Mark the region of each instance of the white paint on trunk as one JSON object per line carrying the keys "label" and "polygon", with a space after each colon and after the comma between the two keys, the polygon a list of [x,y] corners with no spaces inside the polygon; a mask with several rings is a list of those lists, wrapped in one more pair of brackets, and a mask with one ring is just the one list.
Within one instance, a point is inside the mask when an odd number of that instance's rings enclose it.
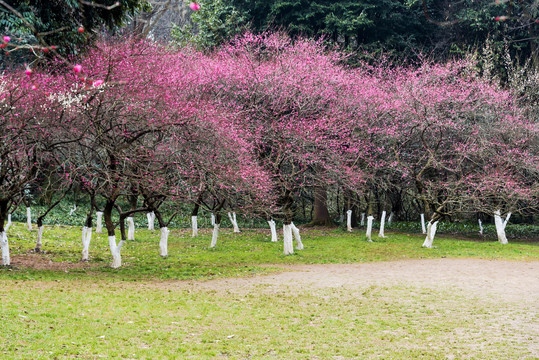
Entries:
{"label": "white paint on trunk", "polygon": [[352,232],[352,225],[351,221],[352,215],[352,210],[347,210],[347,230],[348,232]]}
{"label": "white paint on trunk", "polygon": [[7,266],[11,265],[10,264],[10,260],[9,245],[7,235],[5,231],[1,232],[0,233],[0,244],[2,256],[2,265]]}
{"label": "white paint on trunk", "polygon": [[271,241],[274,242],[278,242],[278,238],[276,228],[276,224],[274,220],[272,219],[267,221],[270,227],[271,235]]}
{"label": "white paint on trunk", "polygon": [[382,238],[384,238],[386,237],[384,233],[385,221],[386,216],[386,212],[385,209],[382,213],[380,223],[380,227],[378,236]]}
{"label": "white paint on trunk", "polygon": [[27,227],[30,232],[32,229],[31,211],[31,208],[29,207],[26,208],[27,216]]}
{"label": "white paint on trunk", "polygon": [[97,233],[101,234],[103,231],[102,222],[103,212],[99,211],[97,212],[96,213],[97,218],[96,233]]}
{"label": "white paint on trunk", "polygon": [[115,236],[108,236],[109,244],[110,251],[113,258],[113,261],[111,265],[112,268],[117,268],[121,267],[122,262],[121,257],[121,249],[125,241],[121,240],[117,246]]}
{"label": "white paint on trunk", "polygon": [[161,233],[159,247],[160,245],[160,256],[165,257],[169,256],[168,255],[168,237],[170,232],[167,227],[161,227],[160,230]]}
{"label": "white paint on trunk", "polygon": [[214,226],[215,224],[215,216],[212,212],[211,217],[211,226]]}
{"label": "white paint on trunk", "polygon": [[283,233],[284,253],[285,255],[289,255],[293,254],[294,250],[293,249],[293,240],[292,229],[291,224],[285,225],[287,224],[283,224]]}
{"label": "white paint on trunk", "polygon": [[72,216],[73,214],[77,209],[76,203],[75,205],[74,203],[73,208],[70,209],[70,211],[69,215]]}
{"label": "white paint on trunk", "polygon": [[152,212],[148,213],[147,214],[148,230],[152,230],[151,231],[155,230],[155,214],[152,210]]}
{"label": "white paint on trunk", "polygon": [[228,213],[228,217],[233,226],[233,232],[235,233],[239,233],[240,231],[240,229],[239,229],[236,217],[236,213],[234,212],[230,213],[229,211]]}
{"label": "white paint on trunk", "polygon": [[360,226],[364,226],[365,224],[365,213],[361,213],[361,215]]}
{"label": "white paint on trunk", "polygon": [[42,239],[44,228],[44,226],[43,225],[38,227],[36,244],[35,249],[36,252],[40,252],[42,245]]}
{"label": "white paint on trunk", "polygon": [[127,240],[135,240],[135,226],[133,217],[127,217],[128,231],[127,236]]}
{"label": "white paint on trunk", "polygon": [[505,228],[508,222],[511,215],[511,212],[508,213],[504,222],[501,217],[501,211],[497,209],[494,213],[494,216],[495,224],[498,240],[501,244],[507,244],[508,242],[505,231]]}
{"label": "white paint on trunk", "polygon": [[213,226],[214,226],[213,230],[212,239],[210,247],[212,248],[216,246],[218,235],[220,224],[215,223]]}
{"label": "white paint on trunk", "polygon": [[393,220],[394,216],[394,212],[392,212],[394,211],[390,212],[390,214],[388,218],[388,224],[391,224]]}
{"label": "white paint on trunk", "polygon": [[368,216],[367,219],[367,223],[366,236],[368,241],[371,242],[372,242],[371,233],[372,235],[372,226],[374,217],[372,216]]}
{"label": "white paint on trunk", "polygon": [[427,231],[425,225],[425,216],[422,212],[422,214],[420,214],[421,222],[422,232],[423,234],[427,234]]}
{"label": "white paint on trunk", "polygon": [[299,250],[303,250],[304,248],[303,244],[302,243],[299,229],[297,228],[293,222],[292,221],[290,225],[293,233],[294,238],[296,242],[296,249]]}
{"label": "white paint on trunk", "polygon": [[7,223],[5,227],[5,230],[3,231],[7,232],[9,228],[12,224],[11,218],[11,214],[8,214]]}
{"label": "white paint on trunk", "polygon": [[85,226],[82,229],[82,242],[83,246],[82,255],[82,261],[88,261],[89,257],[89,246],[91,241],[92,233],[92,227],[89,228]]}
{"label": "white paint on trunk", "polygon": [[191,217],[192,231],[192,237],[197,237],[198,235],[198,220],[197,216],[193,216]]}
{"label": "white paint on trunk", "polygon": [[479,230],[479,234],[482,235],[483,235],[484,228],[483,230],[483,228],[481,219],[478,219]]}
{"label": "white paint on trunk", "polygon": [[427,229],[427,234],[424,242],[422,246],[423,247],[428,248],[432,248],[434,238],[436,233],[438,221],[432,222],[432,220],[428,222]]}

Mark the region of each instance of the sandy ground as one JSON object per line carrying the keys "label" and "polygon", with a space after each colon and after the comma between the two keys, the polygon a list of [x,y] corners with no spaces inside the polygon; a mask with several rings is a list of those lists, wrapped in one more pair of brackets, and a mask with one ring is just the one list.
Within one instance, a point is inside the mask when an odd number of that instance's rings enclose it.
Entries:
{"label": "sandy ground", "polygon": [[539,310],[539,262],[526,262],[468,259],[430,259],[426,260],[410,260],[357,264],[292,265],[287,266],[275,265],[284,271],[276,274],[247,278],[219,279],[197,283],[197,286],[208,289],[244,292],[263,283],[265,289],[277,291],[284,283],[292,289],[319,288],[333,288],[337,287],[350,288],[359,286],[380,285],[386,286],[397,285],[427,287],[438,289],[461,289],[473,296],[493,298],[510,302],[525,302],[536,305]]}

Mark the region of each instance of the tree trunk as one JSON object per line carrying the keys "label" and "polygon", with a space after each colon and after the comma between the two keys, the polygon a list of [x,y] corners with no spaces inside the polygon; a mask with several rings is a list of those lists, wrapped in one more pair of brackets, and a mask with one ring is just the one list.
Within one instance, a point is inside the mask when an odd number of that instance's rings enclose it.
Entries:
{"label": "tree trunk", "polygon": [[216,213],[218,214],[215,214],[214,229],[213,228],[212,240],[210,245],[211,249],[215,247],[217,242],[219,229],[220,227],[221,217],[220,213]]}
{"label": "tree trunk", "polygon": [[170,232],[166,226],[160,228],[160,234],[161,232],[159,247],[160,245],[160,256],[165,257],[169,256],[168,255],[168,237]]}
{"label": "tree trunk", "polygon": [[82,253],[82,261],[88,261],[89,259],[89,246],[91,241],[92,233],[92,226],[88,227],[85,225],[82,229],[82,242],[83,246]]}
{"label": "tree trunk", "polygon": [[133,217],[129,216],[126,220],[127,220],[128,228],[127,240],[131,240],[134,241],[135,239],[135,226]]}
{"label": "tree trunk", "polygon": [[276,228],[276,224],[274,220],[272,219],[268,220],[268,222],[270,227],[271,235],[271,241],[274,242],[278,242],[278,238]]}
{"label": "tree trunk", "polygon": [[303,250],[304,248],[303,244],[302,243],[299,229],[297,228],[293,222],[291,222],[290,225],[294,238],[296,242],[296,249],[299,250]]}
{"label": "tree trunk", "polygon": [[102,222],[103,212],[99,211],[97,211],[96,214],[97,220],[96,229],[96,233],[102,234],[101,233],[103,232],[102,227]]}
{"label": "tree trunk", "polygon": [[147,213],[148,230],[152,230],[151,231],[155,230],[155,215],[154,211]]}
{"label": "tree trunk", "polygon": [[197,237],[198,235],[198,220],[199,204],[197,203],[195,203],[194,210],[193,208],[191,220],[192,230],[192,237]]}
{"label": "tree trunk", "polygon": [[422,247],[428,248],[432,248],[433,242],[436,232],[437,228],[438,220],[434,221],[430,220],[427,226],[427,232],[426,230],[427,235],[423,244]]}
{"label": "tree trunk", "polygon": [[316,185],[314,188],[314,214],[310,225],[319,226],[332,226],[333,222],[331,220],[327,206],[327,187],[324,185]]}
{"label": "tree trunk", "polygon": [[505,231],[505,228],[511,215],[511,212],[508,213],[504,222],[501,217],[501,211],[497,209],[494,213],[494,218],[498,241],[502,244],[507,244],[508,242]]}
{"label": "tree trunk", "polygon": [[27,218],[27,227],[30,232],[32,229],[31,211],[31,208],[29,207],[26,208]]}
{"label": "tree trunk", "polygon": [[10,266],[10,258],[9,245],[7,235],[4,226],[5,220],[8,214],[8,206],[9,200],[1,200],[0,203],[0,245],[2,257],[2,266]]}
{"label": "tree trunk", "polygon": [[240,229],[239,229],[237,221],[236,214],[235,212],[228,212],[228,217],[233,227],[233,232],[236,233],[240,233]]}
{"label": "tree trunk", "polygon": [[371,215],[370,214],[367,218],[367,222],[366,237],[369,242],[372,242],[371,233],[372,235],[372,226],[374,217]]}
{"label": "tree trunk", "polygon": [[352,215],[353,211],[351,210],[347,210],[347,230],[348,232],[352,232]]}
{"label": "tree trunk", "polygon": [[427,231],[425,225],[425,216],[422,212],[420,215],[421,221],[422,232],[423,234],[427,234]]}
{"label": "tree trunk", "polygon": [[380,225],[379,234],[378,236],[382,238],[384,238],[386,237],[384,233],[385,222],[386,212],[387,211],[383,210],[381,216]]}
{"label": "tree trunk", "polygon": [[283,233],[284,251],[284,255],[289,255],[293,254],[294,250],[293,249],[293,238],[291,224],[289,223],[287,224],[283,223]]}

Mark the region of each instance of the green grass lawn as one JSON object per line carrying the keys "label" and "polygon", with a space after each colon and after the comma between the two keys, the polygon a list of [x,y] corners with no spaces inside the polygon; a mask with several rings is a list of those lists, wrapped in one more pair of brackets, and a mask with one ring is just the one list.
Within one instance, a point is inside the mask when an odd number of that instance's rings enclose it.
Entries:
{"label": "green grass lawn", "polygon": [[[284,284],[281,291],[269,291],[261,285],[242,291],[212,290],[198,287],[190,281],[178,282],[168,280],[203,280],[212,278],[247,276],[278,271],[271,264],[306,264],[351,263],[409,259],[452,257],[539,261],[539,247],[537,242],[518,242],[502,245],[494,241],[462,240],[441,236],[435,239],[435,249],[421,249],[423,236],[387,233],[387,238],[368,243],[361,232],[347,233],[340,229],[303,231],[304,249],[291,256],[282,256],[282,242],[270,243],[269,231],[244,230],[240,235],[224,230],[215,249],[208,248],[211,238],[210,230],[203,230],[199,238],[192,239],[186,230],[172,231],[169,240],[169,258],[163,259],[158,256],[159,231],[137,230],[136,240],[127,243],[122,250],[123,268],[115,270],[108,268],[111,260],[105,235],[94,234],[90,248],[90,267],[80,268],[80,228],[46,226],[43,243],[44,254],[31,254],[35,233],[25,230],[22,224],[16,224],[8,231],[12,257],[31,257],[46,263],[58,264],[58,270],[40,270],[18,267],[0,269],[0,359],[277,359],[447,359],[515,359],[536,358],[529,350],[529,344],[534,342],[533,333],[519,325],[525,320],[532,324],[538,322],[537,311],[516,304],[475,297],[460,291],[424,289],[407,285],[377,285],[330,289],[292,289]],[[61,267],[68,262],[74,263],[71,267]]]}

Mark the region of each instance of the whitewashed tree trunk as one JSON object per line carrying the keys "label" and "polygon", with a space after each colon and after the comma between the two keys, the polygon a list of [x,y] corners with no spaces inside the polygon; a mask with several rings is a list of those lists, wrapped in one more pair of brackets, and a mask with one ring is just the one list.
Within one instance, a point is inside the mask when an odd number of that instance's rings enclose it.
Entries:
{"label": "whitewashed tree trunk", "polygon": [[210,247],[213,248],[216,246],[220,224],[214,223],[214,225],[211,244]]}
{"label": "whitewashed tree trunk", "polygon": [[211,217],[211,226],[214,226],[215,224],[215,216],[212,212]]}
{"label": "whitewashed tree trunk", "polygon": [[168,237],[170,232],[167,227],[161,227],[160,230],[161,233],[159,247],[160,245],[160,256],[165,257],[169,256],[168,255]]}
{"label": "whitewashed tree trunk", "polygon": [[230,213],[229,211],[228,214],[229,219],[233,226],[233,232],[236,233],[240,233],[240,229],[239,229],[236,217],[236,213],[234,212]]}
{"label": "whitewashed tree trunk", "polygon": [[108,238],[109,242],[109,246],[113,260],[112,264],[111,265],[112,268],[117,268],[121,267],[122,263],[121,254],[121,249],[125,241],[121,240],[117,246],[115,236],[109,236]]}
{"label": "whitewashed tree trunk", "polygon": [[151,231],[155,230],[155,214],[153,211],[148,213],[147,214],[148,230],[152,230]]}
{"label": "whitewashed tree trunk", "polygon": [[197,216],[193,216],[191,217],[192,233],[192,237],[197,237],[198,235],[198,218]]}
{"label": "whitewashed tree trunk", "polygon": [[70,209],[70,211],[69,215],[72,216],[74,212],[75,212],[77,208],[76,203],[75,205],[74,203],[73,208]]}
{"label": "whitewashed tree trunk", "polygon": [[481,219],[478,219],[479,230],[479,234],[482,235],[483,235],[484,228],[483,230],[483,228]]}
{"label": "whitewashed tree trunk", "polygon": [[368,216],[367,219],[367,223],[366,236],[368,241],[371,242],[372,242],[371,233],[372,235],[372,226],[374,217],[372,216]]}
{"label": "whitewashed tree trunk", "polygon": [[494,213],[494,216],[495,224],[498,240],[501,244],[507,244],[508,242],[505,231],[505,229],[511,215],[511,212],[508,213],[504,222],[501,217],[501,211],[497,209]]}
{"label": "whitewashed tree trunk", "polygon": [[348,232],[352,232],[352,226],[351,222],[352,214],[352,210],[347,210],[347,230]]}
{"label": "whitewashed tree trunk", "polygon": [[127,217],[128,230],[127,239],[128,240],[135,240],[135,226],[133,217]]}
{"label": "whitewashed tree trunk", "polygon": [[7,223],[5,226],[5,232],[7,232],[9,228],[12,224],[11,218],[11,214],[8,214]]}
{"label": "whitewashed tree trunk", "polygon": [[360,226],[364,226],[365,224],[365,213],[361,213],[361,215]]}
{"label": "whitewashed tree trunk", "polygon": [[394,212],[392,212],[394,211],[390,212],[390,214],[388,218],[388,224],[391,224],[393,220],[394,216]]}
{"label": "whitewashed tree trunk", "polygon": [[284,253],[285,255],[289,255],[293,254],[294,250],[293,249],[293,240],[292,229],[291,224],[285,225],[287,224],[283,224],[283,233]]}
{"label": "whitewashed tree trunk", "polygon": [[97,233],[101,234],[103,231],[102,222],[103,212],[99,211],[97,213],[96,211],[97,220],[96,229],[96,233]]}
{"label": "whitewashed tree trunk", "polygon": [[274,220],[272,219],[267,221],[270,227],[271,235],[271,241],[274,242],[278,242],[278,238],[276,228],[276,224]]}
{"label": "whitewashed tree trunk", "polygon": [[427,231],[425,225],[425,217],[423,213],[421,215],[420,213],[421,222],[422,232],[423,234],[427,234]]}
{"label": "whitewashed tree trunk", "polygon": [[82,261],[88,261],[89,259],[89,246],[91,241],[92,233],[92,227],[89,228],[85,226],[82,229],[82,242],[83,246],[82,253]]}
{"label": "whitewashed tree trunk", "polygon": [[384,238],[386,237],[384,233],[385,221],[386,216],[386,212],[385,209],[382,213],[380,223],[380,227],[378,236],[382,238]]}
{"label": "whitewashed tree trunk", "polygon": [[427,234],[424,242],[422,246],[423,247],[428,248],[432,248],[434,238],[436,233],[438,221],[432,222],[430,220],[427,226]]}
{"label": "whitewashed tree trunk", "polygon": [[27,216],[27,227],[30,232],[32,229],[31,211],[31,208],[29,207],[26,208]]}
{"label": "whitewashed tree trunk", "polygon": [[293,222],[292,221],[290,225],[293,233],[294,238],[296,242],[296,249],[299,250],[303,250],[304,248],[303,244],[302,243],[299,229],[297,228]]}
{"label": "whitewashed tree trunk", "polygon": [[44,228],[44,226],[43,225],[38,227],[36,244],[35,249],[36,252],[40,252],[41,251],[42,243],[42,239]]}
{"label": "whitewashed tree trunk", "polygon": [[2,265],[7,266],[11,265],[10,264],[10,260],[9,245],[7,235],[5,231],[4,232],[0,232],[0,244],[2,256]]}

